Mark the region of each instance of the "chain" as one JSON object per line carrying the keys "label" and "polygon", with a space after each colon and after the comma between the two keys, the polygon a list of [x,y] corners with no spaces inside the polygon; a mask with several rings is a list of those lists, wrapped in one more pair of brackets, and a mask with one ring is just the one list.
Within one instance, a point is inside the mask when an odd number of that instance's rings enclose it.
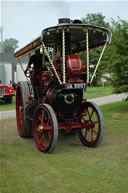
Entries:
{"label": "chain", "polygon": [[63,45],[62,49],[63,63],[63,82],[65,85],[66,80],[66,76],[65,69],[66,68],[65,65],[65,32],[63,28],[62,33],[62,47]]}

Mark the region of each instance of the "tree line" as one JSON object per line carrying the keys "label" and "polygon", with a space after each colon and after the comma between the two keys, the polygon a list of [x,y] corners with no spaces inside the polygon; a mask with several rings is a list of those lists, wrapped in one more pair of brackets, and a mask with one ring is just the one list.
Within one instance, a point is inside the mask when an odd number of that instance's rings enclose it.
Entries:
{"label": "tree line", "polygon": [[[82,23],[85,24],[89,24],[104,27],[109,29],[112,33],[112,44],[108,46],[107,47],[106,49],[99,68],[93,84],[97,85],[98,80],[106,74],[110,74],[109,80],[113,86],[114,88],[114,92],[117,93],[121,93],[123,92],[128,93],[128,21],[124,20],[123,20],[119,17],[117,17],[117,20],[111,19],[110,21],[106,21],[105,15],[104,17],[101,13],[90,13],[85,16],[85,17],[81,18]],[[11,39],[7,39],[3,42],[4,52],[13,53],[14,51],[18,46],[18,40],[17,40],[13,38],[9,38]],[[100,52],[101,52],[100,48],[95,49],[97,50],[92,50],[90,53],[90,64],[92,64],[95,66],[99,57]],[[84,54],[81,54],[82,60],[86,60]]]}
{"label": "tree line", "polygon": [[[105,76],[103,75],[108,74],[110,75],[109,79],[114,88],[114,92],[117,93],[122,93],[124,92],[128,94],[128,21],[124,20],[123,20],[119,17],[117,17],[117,20],[111,19],[108,23],[105,19],[105,16],[102,15],[102,13],[97,13],[93,14],[88,14],[84,17],[81,19],[83,24],[90,24],[99,26],[107,28],[112,32],[112,44],[107,47],[103,56],[100,67],[99,66],[98,72],[95,78],[94,84],[96,85],[99,78]],[[100,51],[101,53],[100,49],[96,49],[95,51],[91,51],[90,56],[90,64],[94,64],[95,65],[98,59]]]}

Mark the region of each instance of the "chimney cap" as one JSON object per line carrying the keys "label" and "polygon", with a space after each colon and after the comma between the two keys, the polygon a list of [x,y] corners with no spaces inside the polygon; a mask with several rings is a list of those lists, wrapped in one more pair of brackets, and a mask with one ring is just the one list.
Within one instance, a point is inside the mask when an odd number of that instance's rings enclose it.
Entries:
{"label": "chimney cap", "polygon": [[71,23],[71,22],[70,18],[59,18],[58,23],[60,24],[67,23]]}

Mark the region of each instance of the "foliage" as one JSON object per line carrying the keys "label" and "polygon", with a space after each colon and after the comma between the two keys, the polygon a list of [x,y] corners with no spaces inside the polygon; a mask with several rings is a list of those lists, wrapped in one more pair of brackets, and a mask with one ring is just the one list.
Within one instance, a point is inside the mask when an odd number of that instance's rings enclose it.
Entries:
{"label": "foliage", "polygon": [[[115,89],[115,93],[120,93],[124,92],[128,93],[128,22],[119,18],[118,17],[118,21],[116,21],[112,20],[113,40],[112,46],[110,51],[112,54],[113,53],[111,59],[111,66],[109,66],[110,71],[111,69],[112,77],[112,83]],[[111,52],[111,51],[112,50],[114,52]]]}
{"label": "foliage", "polygon": [[[107,47],[104,54],[100,64],[100,68],[98,69],[97,74],[94,80],[94,85],[97,85],[99,78],[104,76],[104,74],[109,74],[111,78],[107,78],[112,81],[111,82],[114,88],[114,92],[116,93],[120,93],[124,92],[128,93],[128,22],[124,20],[121,20],[118,16],[117,21],[113,19],[112,18],[110,22],[109,23],[105,21],[105,16],[104,16],[100,13],[97,13],[93,14],[89,14],[84,18],[82,18],[82,22],[86,24],[89,24],[96,25],[109,28],[112,33],[113,37],[112,38],[112,44]],[[99,55],[100,50],[96,48],[95,52],[94,50],[90,51],[90,64],[96,65]],[[83,60],[86,61],[86,57],[82,55]]]}
{"label": "foliage", "polygon": [[102,13],[91,13],[90,15],[90,13],[86,15],[87,16],[82,18],[82,23],[87,24],[89,24],[99,26],[108,28],[110,26],[108,22],[105,21],[105,16],[102,15]]}
{"label": "foliage", "polygon": [[18,40],[17,40],[13,38],[9,38],[11,39],[7,39],[3,42],[4,52],[9,53],[13,53],[14,51],[18,46],[17,43],[18,45]]}

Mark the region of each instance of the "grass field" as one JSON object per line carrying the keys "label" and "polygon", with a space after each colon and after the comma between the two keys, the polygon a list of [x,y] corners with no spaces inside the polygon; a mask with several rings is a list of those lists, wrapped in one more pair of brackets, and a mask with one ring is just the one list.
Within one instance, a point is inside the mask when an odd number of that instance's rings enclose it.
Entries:
{"label": "grass field", "polygon": [[[108,86],[110,87],[89,87],[88,86],[87,91],[84,95],[84,97],[88,99],[93,98],[104,96],[113,94],[112,93],[112,87]],[[0,101],[0,111],[3,111],[15,109],[15,104],[16,98],[17,97],[13,96],[12,104],[5,104],[5,102],[1,100]]]}
{"label": "grass field", "polygon": [[[2,101],[0,98],[0,111],[2,111],[11,110],[16,108],[16,95],[14,96],[12,98],[12,103],[10,104],[6,104],[3,99]],[[14,93],[16,94],[16,92]]]}
{"label": "grass field", "polygon": [[0,122],[0,142],[1,140],[0,149],[1,163],[0,192],[3,193],[128,193],[128,102],[120,102],[102,106],[101,107],[104,116],[105,128],[104,138],[101,144],[96,148],[88,148],[83,146],[80,142],[77,135],[69,135],[69,136],[60,134],[55,151],[51,154],[44,154],[38,151],[36,147],[33,139],[24,139],[19,137],[17,133],[16,123],[16,119],[4,120]]}
{"label": "grass field", "polygon": [[113,94],[113,88],[111,86],[107,86],[105,87],[88,87],[87,90],[84,95],[86,97],[84,98],[90,99],[91,98],[95,98],[105,96]]}

